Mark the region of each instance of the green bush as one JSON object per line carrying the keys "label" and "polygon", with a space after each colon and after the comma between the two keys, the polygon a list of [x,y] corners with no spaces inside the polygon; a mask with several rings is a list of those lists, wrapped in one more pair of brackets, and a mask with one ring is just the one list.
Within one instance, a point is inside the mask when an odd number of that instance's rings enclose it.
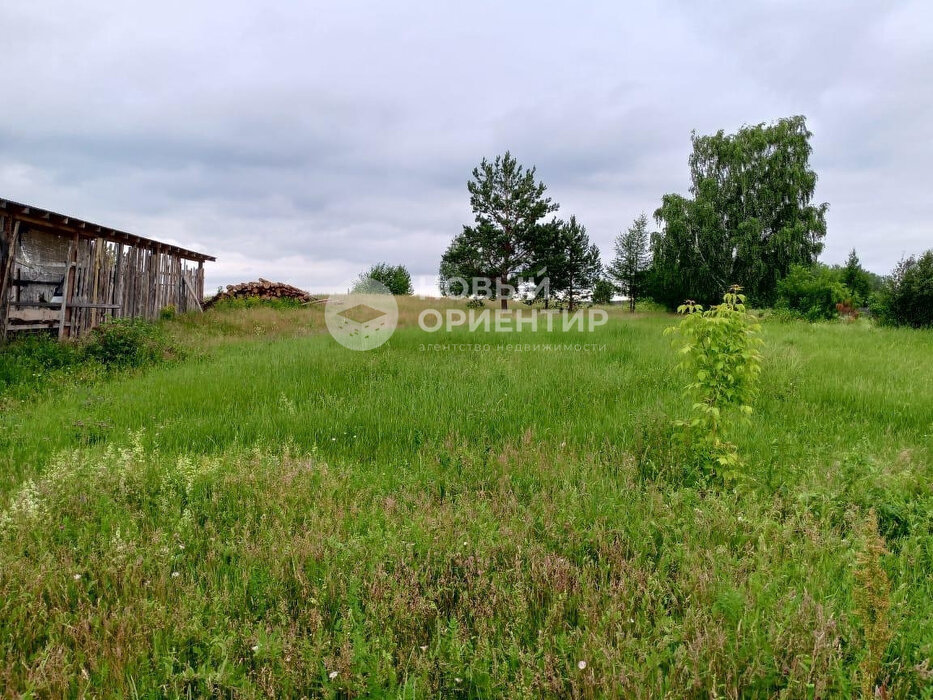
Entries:
{"label": "green bush", "polygon": [[592,295],[592,303],[598,305],[609,305],[616,290],[610,281],[602,278],[597,280],[593,288]]}
{"label": "green bush", "polygon": [[821,264],[817,264],[810,267],[796,265],[791,267],[789,274],[777,284],[777,307],[794,312],[811,321],[834,319],[838,314],[836,305],[851,298],[851,291],[841,282],[840,272]]}
{"label": "green bush", "polygon": [[412,295],[414,291],[410,273],[404,265],[391,265],[387,263],[379,263],[360,274],[353,288],[353,293],[361,294],[382,293],[381,287],[371,284],[373,280],[381,284],[393,295]]}
{"label": "green bush", "polygon": [[903,325],[917,328],[926,327],[933,327],[933,249],[927,251],[918,258],[912,256],[900,262],[886,282],[884,286],[873,298],[871,305],[872,312],[883,325]]}
{"label": "green bush", "polygon": [[0,348],[0,394],[4,394],[13,386],[40,384],[47,372],[59,370],[80,364],[83,360],[83,354],[80,347],[71,343],[62,343],[48,335],[29,335],[12,341]]}
{"label": "green bush", "polygon": [[101,369],[139,367],[162,360],[168,351],[167,342],[159,326],[139,319],[112,319],[94,329],[84,342],[62,342],[48,334],[19,337],[0,347],[0,396],[26,398],[52,385],[75,380],[89,380],[100,374]]}
{"label": "green bush", "polygon": [[873,291],[880,287],[880,278],[862,267],[854,248],[850,253],[845,265],[840,270],[840,280],[850,291],[854,307],[860,307],[867,305]]}
{"label": "green bush", "polygon": [[137,367],[156,362],[163,358],[167,348],[167,344],[163,334],[158,326],[140,319],[122,318],[109,320],[94,329],[85,347],[86,355],[106,366],[115,367]]}
{"label": "green bush", "polygon": [[691,402],[693,417],[680,423],[694,440],[698,455],[725,478],[734,478],[740,462],[736,447],[725,440],[735,423],[733,413],[746,418],[752,413],[751,405],[757,393],[762,357],[758,349],[762,343],[758,321],[745,309],[746,298],[736,284],[724,296],[723,303],[704,310],[701,305],[689,300],[677,310],[685,316],[678,326],[669,328],[665,332],[679,336],[675,343],[682,357],[681,367],[686,370],[689,380],[684,393]]}
{"label": "green bush", "polygon": [[664,313],[670,310],[663,304],[651,299],[643,299],[636,302],[636,312],[643,313]]}

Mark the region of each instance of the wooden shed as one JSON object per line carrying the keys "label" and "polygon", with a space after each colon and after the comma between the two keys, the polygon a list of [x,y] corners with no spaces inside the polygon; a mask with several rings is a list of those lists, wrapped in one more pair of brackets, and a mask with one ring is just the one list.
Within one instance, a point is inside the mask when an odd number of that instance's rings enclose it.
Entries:
{"label": "wooden shed", "polygon": [[56,331],[59,337],[80,336],[107,318],[132,317],[156,319],[163,308],[172,307],[179,312],[201,309],[204,289],[204,263],[216,258],[169,244],[0,198],[0,327],[3,340],[11,333],[28,330]]}

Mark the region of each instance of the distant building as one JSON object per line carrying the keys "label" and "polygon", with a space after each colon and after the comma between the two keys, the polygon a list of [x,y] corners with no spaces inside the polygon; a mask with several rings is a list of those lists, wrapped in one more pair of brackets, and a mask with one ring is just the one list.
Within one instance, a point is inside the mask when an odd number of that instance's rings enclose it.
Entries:
{"label": "distant building", "polygon": [[204,288],[203,264],[216,258],[165,243],[0,198],[0,339],[20,331],[49,330],[61,337],[79,336],[108,318],[127,317],[155,319],[163,308],[172,307],[177,311],[200,310]]}

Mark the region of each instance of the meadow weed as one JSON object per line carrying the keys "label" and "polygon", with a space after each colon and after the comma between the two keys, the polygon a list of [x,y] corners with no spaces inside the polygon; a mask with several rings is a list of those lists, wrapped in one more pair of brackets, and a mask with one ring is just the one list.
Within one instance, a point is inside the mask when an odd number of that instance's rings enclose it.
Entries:
{"label": "meadow weed", "polygon": [[[590,336],[572,331],[570,342],[596,342],[597,352],[424,351],[423,346],[477,341],[463,329],[428,335],[415,326],[422,300],[400,300],[402,326],[384,346],[371,352],[348,352],[325,334],[319,309],[217,309],[164,322],[164,331],[185,359],[64,385],[55,395],[14,402],[0,414],[0,689],[12,695],[280,696],[525,697],[850,697],[864,691],[902,698],[929,695],[933,638],[933,490],[931,477],[933,390],[929,332],[851,325],[762,322],[762,365],[753,421],[730,437],[743,458],[745,478],[736,483],[710,481],[671,425],[682,409],[685,374],[663,334],[673,316],[610,310],[610,322]],[[564,345],[563,333],[525,332],[521,341]],[[479,333],[481,344],[499,344],[494,333]]]}

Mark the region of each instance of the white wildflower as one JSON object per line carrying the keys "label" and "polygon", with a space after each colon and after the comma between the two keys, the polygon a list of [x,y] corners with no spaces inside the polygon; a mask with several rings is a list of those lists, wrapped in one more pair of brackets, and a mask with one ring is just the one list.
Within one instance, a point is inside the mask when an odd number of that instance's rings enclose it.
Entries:
{"label": "white wildflower", "polygon": [[332,680],[336,678],[338,674],[338,672],[336,671],[331,671],[329,674],[329,678]]}
{"label": "white wildflower", "polygon": [[577,664],[578,669],[582,671],[582,670],[586,669],[588,663],[584,660],[580,660]]}

